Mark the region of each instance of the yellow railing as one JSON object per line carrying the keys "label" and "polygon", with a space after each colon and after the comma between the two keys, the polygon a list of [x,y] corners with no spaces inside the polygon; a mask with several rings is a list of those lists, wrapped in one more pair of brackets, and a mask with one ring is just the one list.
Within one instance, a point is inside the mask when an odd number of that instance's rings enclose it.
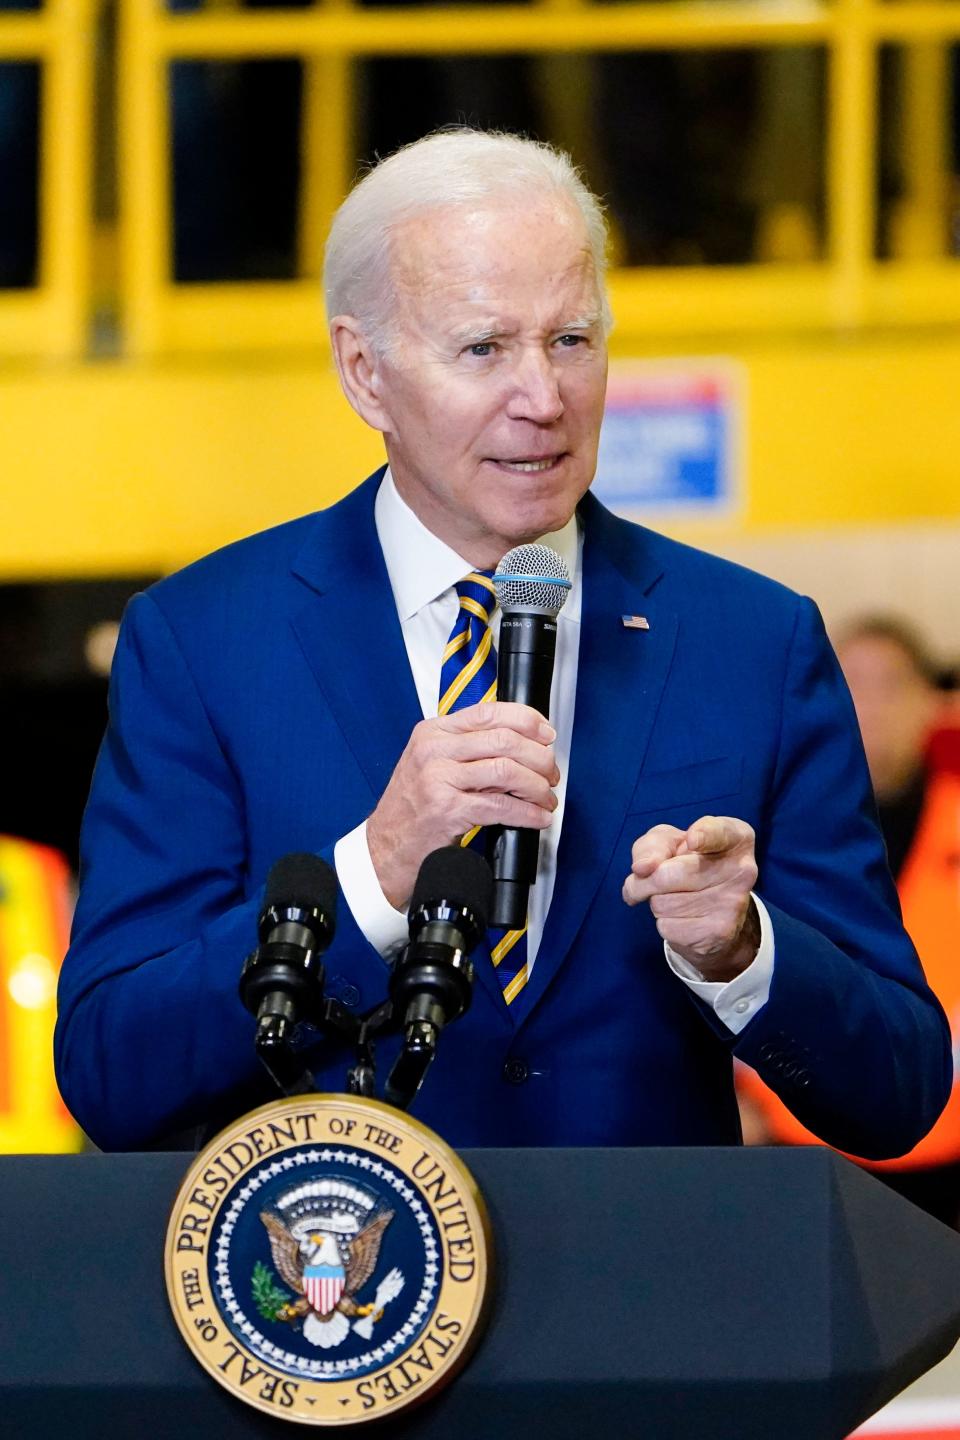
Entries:
{"label": "yellow railing", "polygon": [[40,143],[39,284],[29,289],[0,292],[0,356],[43,355],[55,358],[75,356],[84,350],[89,314],[89,267],[91,226],[92,94],[93,34],[96,0],[48,0],[42,11],[34,13],[0,12],[0,61],[37,61],[42,67]]}
{"label": "yellow railing", "polygon": [[[206,349],[213,334],[231,343],[261,347],[323,344],[323,327],[315,289],[320,236],[342,192],[347,163],[345,123],[328,114],[322,165],[307,164],[305,174],[330,176],[323,195],[307,190],[301,280],[283,285],[172,286],[163,163],[166,119],[165,67],[171,59],[299,55],[311,66],[348,66],[351,59],[376,55],[522,52],[536,54],[640,49],[799,46],[825,46],[829,63],[827,174],[828,222],[826,258],[818,264],[617,271],[611,283],[620,336],[937,323],[960,319],[960,264],[935,254],[921,260],[878,263],[874,257],[877,56],[883,42],[941,42],[960,36],[960,4],[902,0],[839,0],[829,3],[710,0],[706,3],[591,5],[574,2],[488,8],[356,10],[347,3],[299,11],[166,13],[151,0],[126,0],[123,46],[125,162],[125,299],[128,342],[132,353]],[[939,120],[921,100],[912,113],[926,129],[907,154],[927,156],[922,138]],[[333,110],[347,111],[348,80],[343,68]],[[933,201],[938,181],[926,158],[926,193]]]}
{"label": "yellow railing", "polygon": [[[119,103],[121,308],[124,349],[133,356],[243,348],[272,349],[324,346],[324,326],[316,289],[322,236],[351,176],[352,61],[373,56],[524,53],[542,57],[628,50],[815,47],[828,57],[825,258],[804,263],[618,270],[611,279],[620,344],[639,336],[692,336],[954,323],[960,320],[960,262],[946,256],[945,45],[960,38],[960,0],[702,0],[594,5],[580,0],[542,0],[528,6],[356,10],[349,0],[322,0],[315,8],[287,11],[216,8],[171,14],[156,0],[120,0]],[[173,60],[300,57],[305,65],[302,186],[298,243],[299,279],[290,282],[176,285],[171,278],[169,66]],[[0,297],[0,340],[22,349],[43,333],[48,354],[80,349],[87,302],[89,130],[89,0],[54,0],[41,16],[0,17],[0,53],[42,58],[54,82],[44,94],[43,279],[38,292]],[[878,55],[886,43],[906,46],[908,89],[902,145],[907,189],[892,226],[895,259],[875,258]]]}

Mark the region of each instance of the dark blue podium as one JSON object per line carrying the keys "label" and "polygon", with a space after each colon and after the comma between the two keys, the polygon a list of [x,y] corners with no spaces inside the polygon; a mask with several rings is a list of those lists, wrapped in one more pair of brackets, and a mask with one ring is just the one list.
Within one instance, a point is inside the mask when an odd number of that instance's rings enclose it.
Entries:
{"label": "dark blue podium", "polygon": [[[463,1156],[485,1194],[495,1230],[497,1293],[489,1326],[470,1365],[442,1394],[422,1407],[365,1428],[372,1437],[427,1437],[431,1440],[579,1440],[594,1433],[649,1440],[838,1440],[951,1349],[960,1332],[960,1238],[831,1152],[815,1149],[471,1151]],[[166,1302],[162,1254],[168,1212],[190,1158],[183,1154],[8,1158],[0,1162],[0,1433],[83,1440],[218,1440],[303,1433],[241,1404],[211,1380],[182,1345]]]}

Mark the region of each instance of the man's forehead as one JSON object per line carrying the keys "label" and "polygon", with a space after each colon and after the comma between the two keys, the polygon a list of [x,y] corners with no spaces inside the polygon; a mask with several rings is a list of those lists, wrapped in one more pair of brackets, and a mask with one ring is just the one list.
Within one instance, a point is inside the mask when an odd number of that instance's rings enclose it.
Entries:
{"label": "man's forehead", "polygon": [[[548,201],[537,197],[528,208],[515,197],[509,206],[502,201],[481,206],[443,207],[412,217],[396,228],[391,242],[391,275],[396,293],[402,301],[442,301],[444,329],[472,334],[477,327],[494,332],[527,322],[528,314],[518,314],[511,318],[504,306],[512,290],[518,289],[525,299],[534,292],[523,284],[526,271],[533,282],[549,277],[559,319],[572,324],[581,317],[588,324],[600,313],[599,288],[585,225],[577,210],[562,201]],[[559,315],[569,310],[572,302],[577,313]],[[532,245],[524,243],[524,234],[535,241]]]}
{"label": "man's forehead", "polygon": [[391,267],[397,277],[438,266],[468,267],[479,274],[496,273],[503,265],[502,242],[518,230],[534,226],[538,235],[550,234],[552,243],[590,255],[585,222],[574,206],[562,199],[535,196],[527,204],[519,197],[491,199],[487,202],[436,207],[411,216],[395,227],[391,243]]}

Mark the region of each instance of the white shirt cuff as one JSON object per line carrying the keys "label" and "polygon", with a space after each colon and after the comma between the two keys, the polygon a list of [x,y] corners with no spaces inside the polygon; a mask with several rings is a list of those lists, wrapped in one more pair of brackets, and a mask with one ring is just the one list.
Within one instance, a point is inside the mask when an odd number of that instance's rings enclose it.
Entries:
{"label": "white shirt cuff", "polygon": [[408,941],[409,931],[407,916],[393,907],[383,894],[370,856],[366,835],[366,821],[335,843],[334,862],[341,891],[362,934],[384,959],[388,959]]}
{"label": "white shirt cuff", "polygon": [[775,946],[772,925],[768,912],[759,897],[752,893],[760,924],[760,940],[757,954],[752,962],[741,974],[726,982],[709,982],[704,980],[695,966],[680,956],[664,940],[664,952],[670,968],[691,990],[712,1007],[717,1016],[732,1033],[739,1034],[768,999],[773,975]]}

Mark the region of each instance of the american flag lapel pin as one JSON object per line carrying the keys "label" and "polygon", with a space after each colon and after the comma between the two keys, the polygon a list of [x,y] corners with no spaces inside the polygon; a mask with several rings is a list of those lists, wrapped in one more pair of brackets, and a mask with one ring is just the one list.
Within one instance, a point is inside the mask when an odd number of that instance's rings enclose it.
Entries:
{"label": "american flag lapel pin", "polygon": [[628,629],[645,630],[650,630],[649,622],[646,617],[641,615],[629,615],[625,614],[621,617],[623,626]]}

